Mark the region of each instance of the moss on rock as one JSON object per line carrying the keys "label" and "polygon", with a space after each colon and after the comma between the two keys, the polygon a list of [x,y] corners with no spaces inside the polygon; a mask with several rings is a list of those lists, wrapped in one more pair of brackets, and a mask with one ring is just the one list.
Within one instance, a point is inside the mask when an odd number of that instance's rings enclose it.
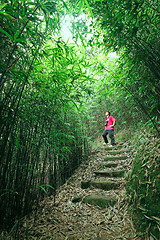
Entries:
{"label": "moss on rock", "polygon": [[126,151],[118,150],[114,151],[107,151],[107,154],[110,155],[121,155],[125,153],[126,153]]}
{"label": "moss on rock", "polygon": [[82,198],[81,196],[75,196],[74,198],[73,196],[72,202],[75,203],[79,202],[83,199]]}
{"label": "moss on rock", "polygon": [[104,158],[104,161],[113,161],[122,160],[126,160],[127,158],[127,156],[108,156]]}
{"label": "moss on rock", "polygon": [[94,205],[98,205],[99,207],[106,208],[106,207],[112,205],[110,206],[114,206],[116,202],[117,201],[109,196],[97,195],[91,195],[86,197],[85,197],[83,201],[85,203],[93,204]]}
{"label": "moss on rock", "polygon": [[97,175],[111,177],[123,177],[125,172],[124,170],[102,170],[98,171],[93,172]]}

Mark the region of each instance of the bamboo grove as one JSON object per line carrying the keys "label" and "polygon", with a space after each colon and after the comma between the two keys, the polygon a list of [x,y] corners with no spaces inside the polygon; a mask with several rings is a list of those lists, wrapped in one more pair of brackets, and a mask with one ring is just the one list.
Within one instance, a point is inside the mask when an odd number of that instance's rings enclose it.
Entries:
{"label": "bamboo grove", "polygon": [[[86,159],[89,151],[88,141],[99,129],[102,109],[108,105],[119,119],[119,124],[126,122],[130,124],[137,123],[137,118],[141,118],[140,122],[153,125],[159,135],[158,123],[160,115],[160,90],[159,86],[160,72],[160,41],[159,16],[160,12],[158,0],[92,0],[41,1],[17,0],[1,0],[0,13],[0,44],[1,48],[0,57],[0,163],[1,170],[0,175],[1,192],[0,197],[0,210],[1,220],[0,225],[3,229],[6,224],[9,228],[19,219],[30,212],[34,208],[38,208],[39,201],[50,194],[55,195],[58,187],[65,182],[82,161]],[[59,35],[60,27],[63,17],[68,14],[74,16],[72,24],[74,36],[77,45],[65,43]],[[116,51],[119,57],[116,64],[108,60],[107,55],[109,51]],[[85,22],[77,19],[83,14],[88,15],[90,26]],[[76,48],[80,37],[83,50]],[[87,42],[86,37],[89,31],[93,37]],[[103,61],[97,60],[103,55]]]}
{"label": "bamboo grove", "polygon": [[[90,42],[92,46],[95,43],[100,46],[104,46],[106,52],[111,49],[116,52],[120,53],[120,59],[118,67],[110,74],[114,87],[116,87],[118,93],[122,88],[122,92],[128,93],[126,98],[133,99],[140,111],[146,116],[146,120],[151,121],[155,128],[159,131],[157,128],[157,122],[160,116],[160,108],[159,110],[160,102],[160,90],[159,86],[160,74],[160,43],[159,38],[160,28],[159,24],[160,18],[159,14],[160,10],[159,1],[155,0],[151,1],[138,0],[132,1],[125,0],[125,1],[120,0],[114,1],[93,1],[89,1],[91,10],[95,20],[92,23],[92,27],[96,30],[93,38]],[[107,95],[107,91],[103,94]]]}
{"label": "bamboo grove", "polygon": [[[39,201],[49,194],[55,194],[57,187],[64,183],[67,178],[72,174],[75,169],[86,156],[87,148],[87,143],[85,137],[85,130],[82,125],[83,117],[78,110],[77,104],[82,93],[86,94],[84,83],[86,77],[81,64],[85,65],[83,58],[78,59],[73,47],[69,47],[60,39],[54,38],[59,28],[60,15],[63,15],[62,5],[50,2],[5,1],[1,6],[1,66],[1,97],[0,101],[1,115],[0,114],[1,130],[0,156],[1,172],[0,180],[1,192],[0,202],[1,227],[8,226],[12,226],[16,220],[29,213],[32,208],[37,208]],[[46,38],[48,42],[46,46]]]}

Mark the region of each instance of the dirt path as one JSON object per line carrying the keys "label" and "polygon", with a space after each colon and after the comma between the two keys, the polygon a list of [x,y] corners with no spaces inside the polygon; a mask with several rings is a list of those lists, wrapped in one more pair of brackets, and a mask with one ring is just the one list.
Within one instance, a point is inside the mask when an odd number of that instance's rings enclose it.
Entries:
{"label": "dirt path", "polygon": [[[59,190],[56,197],[56,202],[55,206],[52,196],[49,200],[42,201],[41,205],[41,209],[37,215],[36,221],[32,215],[24,220],[22,232],[22,239],[74,240],[105,240],[140,239],[135,233],[130,216],[127,210],[128,206],[125,195],[125,181],[123,175],[127,173],[131,165],[131,157],[132,153],[124,144],[114,148],[110,148],[105,146],[101,147],[94,152],[92,154],[87,162],[82,164],[76,171],[74,174]],[[91,195],[94,197],[98,197],[98,200],[92,199],[88,200],[88,204],[86,197]],[[113,189],[111,184],[108,191],[104,183],[113,183]],[[115,175],[115,171],[121,174],[120,176]],[[98,183],[102,183],[97,186],[94,182]],[[99,207],[103,204],[103,208]],[[100,205],[94,205],[94,203]],[[88,184],[86,189],[86,184]]]}

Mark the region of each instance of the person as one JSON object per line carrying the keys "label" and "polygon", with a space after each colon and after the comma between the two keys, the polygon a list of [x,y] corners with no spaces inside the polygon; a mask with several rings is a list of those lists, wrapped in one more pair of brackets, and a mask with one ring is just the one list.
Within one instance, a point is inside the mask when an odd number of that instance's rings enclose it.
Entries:
{"label": "person", "polygon": [[114,128],[116,121],[116,119],[112,116],[110,116],[110,112],[108,110],[106,113],[106,118],[107,116],[105,124],[105,129],[102,135],[104,140],[104,144],[103,145],[109,144],[108,143],[107,135],[109,135],[109,136],[111,140],[111,146],[114,146],[115,145],[114,134]]}

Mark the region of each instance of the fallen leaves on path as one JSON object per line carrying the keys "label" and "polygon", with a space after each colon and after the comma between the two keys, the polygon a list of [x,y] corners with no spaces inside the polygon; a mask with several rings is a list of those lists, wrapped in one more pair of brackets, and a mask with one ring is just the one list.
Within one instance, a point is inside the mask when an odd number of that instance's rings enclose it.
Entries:
{"label": "fallen leaves on path", "polygon": [[[127,210],[128,208],[128,204],[125,197],[125,186],[123,178],[118,181],[122,181],[121,188],[116,190],[109,191],[110,195],[117,199],[117,203],[112,208],[111,206],[105,209],[101,209],[100,207],[84,203],[81,201],[77,203],[73,203],[72,200],[75,196],[79,196],[83,198],[88,195],[100,193],[105,195],[109,193],[100,189],[81,189],[81,180],[94,180],[95,178],[94,171],[99,169],[106,153],[104,147],[98,151],[91,155],[86,163],[84,163],[76,170],[74,174],[64,185],[60,187],[59,191],[57,192],[55,204],[52,195],[49,200],[45,200],[41,203],[41,207],[35,218],[34,213],[28,218],[25,218],[21,232],[21,236],[23,240],[28,239],[49,240],[114,240],[131,239],[135,240],[141,239],[136,236],[132,221]],[[131,158],[125,161],[125,166],[129,171]],[[122,168],[121,164],[116,169]]]}

